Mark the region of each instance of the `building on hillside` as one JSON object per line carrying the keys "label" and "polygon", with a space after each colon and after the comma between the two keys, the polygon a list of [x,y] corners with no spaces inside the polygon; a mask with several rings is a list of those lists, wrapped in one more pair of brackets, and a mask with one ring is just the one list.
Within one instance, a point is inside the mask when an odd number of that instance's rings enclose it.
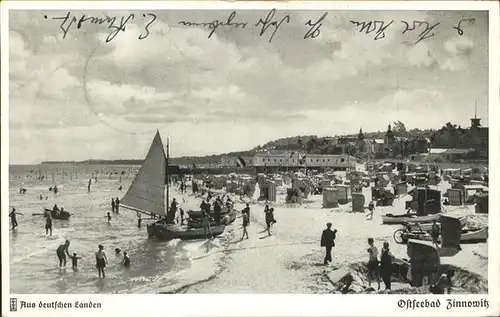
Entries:
{"label": "building on hillside", "polygon": [[471,126],[469,130],[469,133],[471,133],[475,136],[480,140],[479,149],[488,149],[489,142],[489,128],[487,127],[482,127],[480,122],[482,118],[477,118],[476,113],[474,117],[475,118],[471,118]]}
{"label": "building on hillside", "polygon": [[362,129],[360,127],[360,130],[357,138],[356,145],[357,152],[361,154],[365,154],[372,153],[372,147],[371,140],[365,139]]}
{"label": "building on hillside", "polygon": [[428,153],[419,154],[415,154],[410,156],[410,160],[418,160],[418,158],[422,158],[428,161],[434,161],[451,162],[451,163],[466,159],[468,155],[474,151],[474,149],[452,149],[434,148],[430,148]]}
{"label": "building on hillside", "polygon": [[306,155],[304,151],[268,151],[268,152],[256,154],[253,158],[254,166],[273,166],[278,167],[280,166],[285,167],[289,167],[300,166],[300,162],[302,158]]}
{"label": "building on hillside", "polygon": [[286,151],[287,152],[275,153],[259,153],[254,156],[253,162],[255,167],[299,168],[303,167],[312,168],[329,168],[341,170],[345,170],[349,167],[354,167],[356,159],[354,156],[327,154],[308,154],[304,152]]}

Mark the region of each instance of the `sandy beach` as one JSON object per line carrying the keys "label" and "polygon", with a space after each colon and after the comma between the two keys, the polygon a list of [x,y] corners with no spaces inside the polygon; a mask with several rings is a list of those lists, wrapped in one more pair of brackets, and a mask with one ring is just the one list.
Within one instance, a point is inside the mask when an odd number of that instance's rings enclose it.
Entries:
{"label": "sandy beach", "polygon": [[[406,195],[394,201],[393,207],[377,207],[372,220],[366,220],[366,213],[350,213],[351,203],[332,209],[321,209],[321,195],[310,196],[308,201],[299,206],[287,207],[283,206],[284,195],[282,190],[274,209],[277,222],[272,229],[272,235],[268,237],[265,228],[264,203],[251,202],[251,224],[248,229],[249,239],[240,241],[242,233],[241,219],[237,219],[232,229],[231,240],[225,251],[228,257],[225,265],[219,274],[205,282],[194,285],[183,291],[190,293],[331,293],[334,287],[327,277],[330,272],[343,269],[350,264],[367,261],[366,249],[368,237],[373,237],[376,245],[380,250],[384,241],[389,241],[392,253],[399,258],[408,258],[405,245],[397,245],[393,239],[393,233],[399,226],[382,225],[381,215],[385,213],[400,213],[404,208],[404,202],[409,199]],[[449,264],[477,274],[487,280],[488,260],[487,243],[462,245],[462,251],[453,257],[442,258],[442,264]],[[334,227],[338,230],[336,242],[333,252],[333,262],[327,266],[323,265],[324,250],[320,246],[320,236],[327,222],[332,222]],[[474,212],[472,208],[449,208],[453,213],[470,214]],[[369,198],[369,188],[364,188],[364,196]],[[240,211],[245,204],[239,203],[236,207]]]}

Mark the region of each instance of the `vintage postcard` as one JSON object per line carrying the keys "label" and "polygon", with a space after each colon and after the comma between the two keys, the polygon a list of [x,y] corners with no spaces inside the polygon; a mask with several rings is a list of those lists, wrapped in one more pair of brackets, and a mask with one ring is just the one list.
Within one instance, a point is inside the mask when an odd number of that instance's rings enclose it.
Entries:
{"label": "vintage postcard", "polygon": [[268,315],[415,315],[495,316],[500,312],[498,243],[499,141],[499,6],[493,2],[319,2],[297,3],[263,2],[39,2],[2,2],[2,294],[2,316],[75,315]]}

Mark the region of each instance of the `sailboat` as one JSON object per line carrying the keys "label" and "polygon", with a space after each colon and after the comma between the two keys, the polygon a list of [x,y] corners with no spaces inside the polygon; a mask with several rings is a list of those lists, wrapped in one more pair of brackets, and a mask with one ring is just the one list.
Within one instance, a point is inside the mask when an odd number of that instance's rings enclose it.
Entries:
{"label": "sailboat", "polygon": [[[204,228],[191,228],[188,226],[166,223],[169,219],[172,223],[175,215],[168,214],[169,190],[168,164],[169,162],[169,145],[167,139],[167,152],[165,152],[159,131],[157,131],[149,150],[143,163],[129,188],[123,197],[120,203],[120,207],[140,213],[159,216],[160,220],[147,226],[147,230],[149,238],[157,238],[161,240],[184,239],[182,240],[195,239],[203,239],[207,238],[207,233]],[[222,234],[224,232],[226,225],[210,226],[212,237]]]}

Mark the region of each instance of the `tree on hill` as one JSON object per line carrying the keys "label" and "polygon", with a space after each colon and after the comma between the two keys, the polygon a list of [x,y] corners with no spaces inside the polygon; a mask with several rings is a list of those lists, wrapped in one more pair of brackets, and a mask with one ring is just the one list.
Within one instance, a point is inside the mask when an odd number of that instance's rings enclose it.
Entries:
{"label": "tree on hill", "polygon": [[398,134],[402,134],[406,133],[407,130],[405,125],[404,123],[400,121],[395,121],[397,122],[393,122],[393,125],[392,129],[394,133]]}

